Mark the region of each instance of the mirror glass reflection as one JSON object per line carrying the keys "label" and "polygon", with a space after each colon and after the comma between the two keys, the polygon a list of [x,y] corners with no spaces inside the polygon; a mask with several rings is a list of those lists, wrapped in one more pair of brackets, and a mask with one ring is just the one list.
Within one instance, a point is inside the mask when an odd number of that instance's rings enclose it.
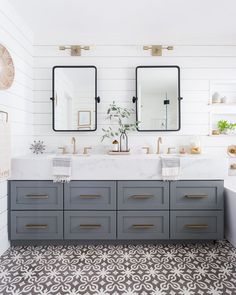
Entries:
{"label": "mirror glass reflection", "polygon": [[136,84],[137,112],[137,120],[140,122],[139,127],[139,131],[177,131],[180,127],[180,114],[179,99],[180,95],[179,84],[179,67],[175,66],[154,66],[141,66],[136,68]]}
{"label": "mirror glass reflection", "polygon": [[87,67],[63,67],[58,66],[54,67],[53,76],[53,83],[54,111],[53,109],[54,116],[53,125],[55,131],[91,131],[96,130],[96,89],[96,80],[97,78],[96,67],[91,66]]}

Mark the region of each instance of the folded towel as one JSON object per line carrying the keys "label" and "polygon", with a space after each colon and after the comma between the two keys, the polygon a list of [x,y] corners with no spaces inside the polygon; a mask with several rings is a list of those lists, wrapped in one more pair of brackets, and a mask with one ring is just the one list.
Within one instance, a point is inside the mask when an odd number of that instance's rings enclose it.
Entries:
{"label": "folded towel", "polygon": [[178,180],[180,175],[180,158],[178,157],[167,156],[163,156],[161,157],[162,165],[162,174],[163,180]]}
{"label": "folded towel", "polygon": [[10,151],[11,147],[10,134],[10,126],[9,122],[2,121],[0,117],[0,180],[4,180],[9,178],[10,176],[11,157],[11,153]]}
{"label": "folded towel", "polygon": [[69,182],[71,179],[71,173],[72,159],[69,157],[57,157],[52,159],[53,177],[53,181],[56,182],[60,182],[64,183],[65,182]]}

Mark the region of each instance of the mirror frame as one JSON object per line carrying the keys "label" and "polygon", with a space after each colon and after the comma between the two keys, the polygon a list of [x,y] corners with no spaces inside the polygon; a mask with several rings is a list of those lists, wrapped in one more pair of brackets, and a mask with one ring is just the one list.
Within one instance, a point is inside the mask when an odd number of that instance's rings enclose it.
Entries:
{"label": "mirror frame", "polygon": [[168,65],[166,66],[137,66],[135,72],[135,89],[136,93],[132,100],[136,107],[136,121],[138,121],[138,93],[137,95],[138,89],[138,69],[143,68],[175,68],[177,69],[178,79],[178,120],[178,125],[177,129],[176,129],[170,130],[172,129],[165,130],[161,129],[161,130],[156,129],[151,130],[145,129],[146,130],[141,130],[138,128],[137,127],[137,131],[142,132],[176,132],[180,130],[181,128],[181,100],[183,99],[180,94],[180,67],[175,65]]}
{"label": "mirror frame", "polygon": [[[71,66],[57,65],[52,68],[52,97],[50,98],[52,102],[52,129],[56,132],[93,132],[97,130],[97,104],[100,103],[100,98],[101,97],[97,96],[97,67],[95,66],[90,65],[86,66]],[[55,70],[58,68],[91,68],[95,70],[95,113],[95,128],[91,130],[63,130],[55,129],[55,86]]]}

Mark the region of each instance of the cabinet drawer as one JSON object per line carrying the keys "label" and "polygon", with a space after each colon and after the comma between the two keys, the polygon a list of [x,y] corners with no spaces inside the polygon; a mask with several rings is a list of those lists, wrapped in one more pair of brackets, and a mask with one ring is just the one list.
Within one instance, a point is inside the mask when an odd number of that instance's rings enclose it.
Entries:
{"label": "cabinet drawer", "polygon": [[10,181],[11,199],[11,209],[14,210],[63,210],[63,184],[59,183],[54,183],[51,181]]}
{"label": "cabinet drawer", "polygon": [[173,239],[223,239],[223,211],[207,211],[203,212],[191,211],[185,212],[187,211],[172,211],[171,214],[170,238]]}
{"label": "cabinet drawer", "polygon": [[73,181],[65,185],[65,197],[64,199],[65,209],[80,210],[116,210],[116,181]]}
{"label": "cabinet drawer", "polygon": [[63,239],[63,212],[61,211],[11,211],[11,240],[26,240],[24,239],[30,240],[59,239]]}
{"label": "cabinet drawer", "polygon": [[223,194],[224,188],[223,181],[179,181],[177,182],[171,182],[170,191],[171,198],[170,196],[171,209],[181,209],[179,210],[187,209],[200,210],[200,209],[204,210],[215,209],[223,209]]}
{"label": "cabinet drawer", "polygon": [[165,211],[120,211],[116,214],[118,214],[118,239],[150,239],[154,240],[159,239],[169,239],[169,212]]}
{"label": "cabinet drawer", "polygon": [[81,212],[71,211],[65,211],[64,216],[65,231],[64,233],[65,239],[76,239],[80,240],[87,239],[92,239],[96,240],[105,239],[116,239],[116,212],[114,211],[108,212],[110,211],[85,211]]}
{"label": "cabinet drawer", "polygon": [[164,209],[168,209],[169,205],[169,186],[168,182],[154,181],[118,181],[118,210],[152,210],[156,209],[159,210]]}

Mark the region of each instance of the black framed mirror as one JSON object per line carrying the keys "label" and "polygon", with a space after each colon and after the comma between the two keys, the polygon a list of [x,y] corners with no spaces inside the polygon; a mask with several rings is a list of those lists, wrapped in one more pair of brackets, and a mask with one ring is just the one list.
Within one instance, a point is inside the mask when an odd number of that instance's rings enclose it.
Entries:
{"label": "black framed mirror", "polygon": [[94,66],[54,66],[52,72],[52,126],[54,131],[59,132],[89,132],[97,130],[97,103],[101,101],[97,94],[97,68]]}
{"label": "black framed mirror", "polygon": [[136,69],[136,95],[133,99],[133,101],[136,105],[136,119],[139,123],[138,131],[148,132],[159,131],[179,131],[181,127],[181,106],[180,85],[180,68],[177,66],[138,66]]}

